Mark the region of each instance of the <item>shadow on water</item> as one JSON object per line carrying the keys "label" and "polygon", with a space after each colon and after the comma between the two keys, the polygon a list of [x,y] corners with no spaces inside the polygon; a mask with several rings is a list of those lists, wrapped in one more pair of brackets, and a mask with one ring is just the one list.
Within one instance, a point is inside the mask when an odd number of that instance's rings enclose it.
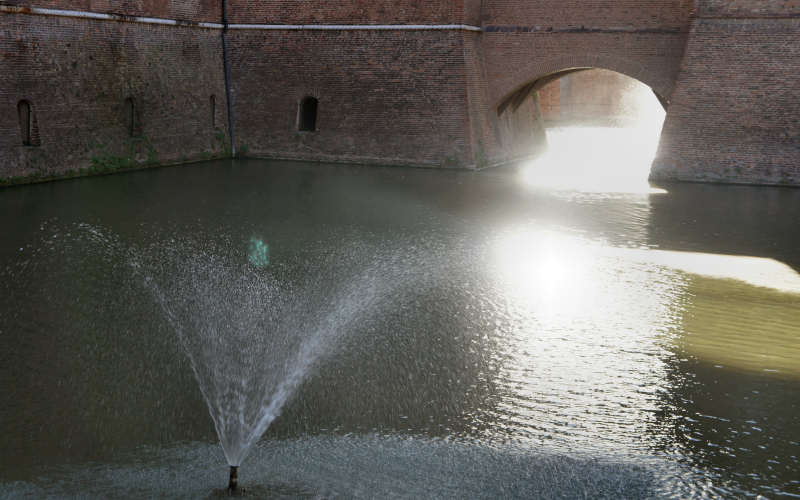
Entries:
{"label": "shadow on water", "polygon": [[795,188],[690,184],[670,184],[664,186],[669,194],[651,196],[648,229],[648,242],[661,248],[675,250],[772,258],[785,263],[800,273],[800,206],[800,189]]}
{"label": "shadow on water", "polygon": [[[799,407],[795,401],[786,401],[786,396],[797,391],[797,380],[778,379],[757,373],[730,368],[695,358],[682,358],[673,365],[668,378],[674,389],[663,393],[664,399],[651,433],[654,446],[668,456],[672,456],[689,467],[701,471],[717,495],[731,497],[759,494],[769,498],[795,498],[800,488],[797,472],[800,467],[800,423],[797,417]],[[754,462],[762,465],[753,468]]]}
{"label": "shadow on water", "polygon": [[83,245],[77,233],[54,231],[49,227],[41,232],[49,237],[38,246],[26,245],[23,253],[30,253],[0,272],[4,300],[0,323],[2,346],[0,350],[0,418],[4,429],[2,469],[6,475],[25,477],[47,464],[113,460],[118,451],[145,444],[213,437],[213,430],[186,357],[146,290],[132,281],[120,257]]}

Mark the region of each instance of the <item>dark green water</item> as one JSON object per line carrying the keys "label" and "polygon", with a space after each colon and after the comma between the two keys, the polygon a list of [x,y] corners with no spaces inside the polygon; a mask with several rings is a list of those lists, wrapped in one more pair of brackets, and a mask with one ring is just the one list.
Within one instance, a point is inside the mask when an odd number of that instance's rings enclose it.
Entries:
{"label": "dark green water", "polygon": [[[706,185],[665,186],[666,192],[607,193],[535,188],[513,169],[472,172],[396,169],[250,161],[224,161],[0,190],[0,497],[205,497],[226,484],[226,463],[194,374],[175,332],[132,260],[143,266],[197,252],[246,263],[256,240],[269,246],[268,271],[291,286],[310,283],[316,291],[304,313],[310,316],[336,302],[341,286],[360,287],[363,267],[385,270],[385,300],[329,347],[243,464],[239,479],[255,498],[327,498],[738,497],[797,498],[800,489],[800,190]],[[231,296],[221,287],[206,291],[223,303]]]}

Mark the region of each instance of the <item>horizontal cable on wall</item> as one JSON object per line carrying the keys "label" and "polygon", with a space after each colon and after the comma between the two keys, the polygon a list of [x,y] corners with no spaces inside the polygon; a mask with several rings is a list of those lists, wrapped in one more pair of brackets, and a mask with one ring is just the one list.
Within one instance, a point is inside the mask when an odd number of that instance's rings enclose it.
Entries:
{"label": "horizontal cable on wall", "polygon": [[[189,21],[115,14],[102,13],[83,11],[0,5],[0,12],[6,13],[78,18],[96,20],[112,21],[175,26],[182,26],[212,29],[223,29],[225,25],[218,23]],[[341,31],[364,30],[368,31],[427,30],[442,30],[481,31],[480,27],[461,24],[447,24],[429,25],[419,24],[397,25],[297,25],[240,24],[229,24],[227,29],[246,30],[274,30],[297,31],[317,30],[324,31]]]}
{"label": "horizontal cable on wall", "polygon": [[271,30],[288,30],[292,31],[309,30],[330,30],[334,31],[359,30],[374,30],[378,31],[395,30],[454,30],[481,31],[480,27],[459,24],[445,25],[270,25],[248,24],[230,24],[229,29]]}

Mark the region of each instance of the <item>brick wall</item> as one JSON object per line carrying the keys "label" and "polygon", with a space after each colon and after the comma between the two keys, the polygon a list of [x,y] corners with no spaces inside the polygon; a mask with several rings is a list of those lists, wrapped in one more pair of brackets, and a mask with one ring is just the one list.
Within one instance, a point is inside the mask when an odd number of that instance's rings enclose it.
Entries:
{"label": "brick wall", "polygon": [[693,0],[538,0],[490,0],[485,3],[484,23],[490,25],[537,26],[543,28],[597,28],[601,27],[647,29],[683,29],[688,23],[689,14]]}
{"label": "brick wall", "polygon": [[538,94],[534,92],[517,107],[510,106],[501,113],[498,122],[498,131],[499,145],[503,153],[499,160],[533,156],[541,152],[546,144],[546,133],[539,101]]}
{"label": "brick wall", "polygon": [[[232,98],[237,143],[253,156],[386,163],[461,166],[471,164],[471,150],[467,131],[465,64],[461,31],[427,31],[407,32],[385,31],[236,31],[229,34],[233,88]],[[298,105],[304,96],[314,96],[319,101],[317,132],[298,132]]]}
{"label": "brick wall", "polygon": [[665,123],[658,155],[653,167],[652,177],[656,179],[800,185],[800,46],[800,18],[748,19],[698,18],[693,23],[682,70]]}
{"label": "brick wall", "polygon": [[[637,79],[665,96],[671,95],[678,75],[686,41],[687,33],[605,33],[601,32],[571,33],[556,33],[515,31],[511,32],[488,32],[483,34],[483,46],[488,86],[488,109],[494,112],[502,102],[520,88],[543,77],[572,68],[590,67],[607,69]],[[489,157],[497,162],[507,158],[507,153],[501,150],[489,151]]]}
{"label": "brick wall", "polygon": [[549,84],[539,91],[543,117],[548,124],[557,125],[585,124],[603,126],[622,126],[632,121],[640,110],[632,91],[638,86],[636,81],[619,73],[601,69],[593,69],[568,74]]}
{"label": "brick wall", "polygon": [[507,95],[529,82],[550,74],[570,68],[589,67],[608,69],[642,81],[663,95],[671,95],[680,67],[687,36],[682,33],[671,34],[649,33],[622,34],[598,33],[561,33],[555,34],[518,32],[514,33],[484,33],[484,46],[489,84],[489,98],[498,105]]}
{"label": "brick wall", "polygon": [[489,84],[486,72],[485,55],[481,34],[473,32],[461,32],[465,63],[466,105],[468,124],[467,132],[472,149],[472,165],[479,167],[487,166],[492,163],[491,153],[499,149],[498,138],[497,114],[490,108],[489,93]]}
{"label": "brick wall", "polygon": [[199,22],[199,21],[218,22],[221,17],[221,0],[63,0],[15,0],[11,1],[0,1],[0,5],[8,4],[21,6],[108,13],[137,16],[165,18]]}
{"label": "brick wall", "polygon": [[794,0],[697,0],[697,15],[700,17],[730,17],[749,18],[772,17],[785,17],[800,16],[800,1]]}
{"label": "brick wall", "polygon": [[[534,100],[526,101],[511,115],[497,116],[499,104],[529,83],[569,68],[592,67],[609,69],[640,80],[671,101],[654,174],[656,178],[745,182],[800,183],[798,84],[800,3],[793,0],[494,0],[418,1],[228,0],[228,17],[233,23],[298,24],[481,24],[485,32],[449,31],[287,31],[233,30],[229,32],[234,117],[238,144],[255,156],[442,166],[478,166],[499,162],[527,153],[520,140],[536,136],[541,123]],[[0,13],[0,177],[57,174],[91,165],[93,160],[132,156],[141,162],[156,154],[159,162],[173,162],[206,157],[221,149],[218,132],[226,123],[220,32],[191,26],[162,26]],[[0,5],[25,5],[201,21],[220,21],[222,0],[25,0],[20,2],[0,0]],[[31,102],[40,146],[23,146],[16,108],[22,98]],[[316,132],[297,132],[298,101],[309,94],[320,100]],[[136,138],[129,137],[125,103],[127,96],[136,100]],[[209,95],[216,95],[216,127],[212,126]]]}
{"label": "brick wall", "polygon": [[[433,1],[405,0],[358,0],[342,1],[320,0],[228,0],[228,15],[232,23],[291,24],[451,24],[464,22],[464,14],[465,0]],[[474,0],[468,0],[467,3],[475,3]]]}
{"label": "brick wall", "polygon": [[560,120],[561,116],[561,81],[557,80],[543,87],[539,92],[538,91],[543,119],[547,122],[554,122]]}
{"label": "brick wall", "polygon": [[[0,177],[62,175],[71,170],[102,164],[112,167],[138,161],[176,162],[207,157],[222,145],[212,124],[210,96],[216,95],[216,125],[225,130],[225,99],[219,31],[188,28],[25,15],[0,15]],[[40,147],[24,146],[17,115],[18,101],[25,99],[31,103],[40,138]],[[127,97],[135,101],[136,130],[131,138],[125,102]]]}

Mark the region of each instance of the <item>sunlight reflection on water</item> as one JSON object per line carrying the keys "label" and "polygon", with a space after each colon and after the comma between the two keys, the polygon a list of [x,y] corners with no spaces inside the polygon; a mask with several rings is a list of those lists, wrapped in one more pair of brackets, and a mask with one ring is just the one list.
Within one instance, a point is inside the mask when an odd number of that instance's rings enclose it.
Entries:
{"label": "sunlight reflection on water", "polygon": [[[209,162],[187,169],[166,169],[7,190],[0,199],[5,238],[0,243],[0,414],[6,438],[0,445],[0,491],[15,497],[204,497],[226,482],[223,454],[185,349],[150,289],[131,276],[128,245],[148,253],[134,260],[163,267],[163,283],[184,309],[181,323],[214,336],[196,347],[219,362],[208,367],[248,363],[259,373],[265,359],[278,372],[317,324],[333,325],[335,336],[313,346],[329,347],[248,458],[240,476],[251,498],[448,498],[635,498],[784,497],[800,494],[800,420],[796,397],[800,380],[800,244],[796,228],[800,191],[776,188],[676,185],[658,196],[645,181],[659,131],[643,126],[623,129],[582,127],[551,132],[552,156],[527,166],[522,183],[514,170],[467,172],[339,166],[245,160]],[[256,293],[249,286],[274,280],[279,294]],[[275,329],[280,318],[294,318],[289,328]],[[244,343],[252,332],[264,341]]]}
{"label": "sunlight reflection on water", "polygon": [[[536,322],[530,327],[536,347],[525,348],[526,352],[549,352],[545,359],[568,359],[571,373],[597,379],[596,368],[608,346],[615,345],[627,352],[639,352],[648,344],[655,353],[661,337],[669,332],[681,332],[675,338],[678,348],[692,356],[739,369],[781,376],[800,377],[800,352],[796,340],[800,293],[800,274],[786,264],[770,258],[662,250],[644,247],[626,248],[559,231],[511,227],[495,241],[493,264],[506,292],[521,310],[527,311]],[[607,374],[619,368],[624,359],[614,355],[601,372]],[[591,349],[576,349],[586,337],[598,343]],[[578,343],[561,341],[575,335],[582,340]],[[546,350],[540,345],[549,336]]]}

